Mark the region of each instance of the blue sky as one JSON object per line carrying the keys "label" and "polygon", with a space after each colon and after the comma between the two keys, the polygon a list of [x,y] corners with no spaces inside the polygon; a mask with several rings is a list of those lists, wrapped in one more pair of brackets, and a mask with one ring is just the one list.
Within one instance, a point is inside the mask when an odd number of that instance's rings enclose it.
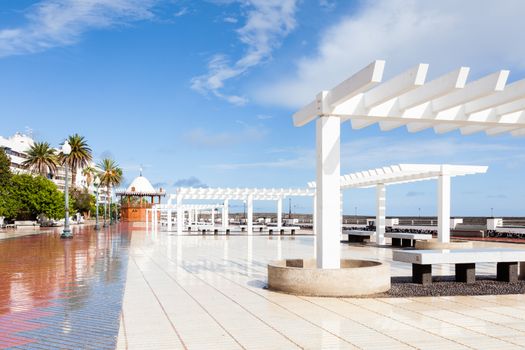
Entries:
{"label": "blue sky", "polygon": [[[306,0],[183,1],[171,0],[10,0],[0,2],[0,106],[1,134],[5,136],[30,128],[36,138],[58,144],[66,135],[76,132],[86,136],[97,158],[111,154],[124,168],[126,180],[131,181],[143,165],[145,175],[154,183],[170,189],[176,184],[230,187],[302,187],[315,176],[315,137],[313,125],[295,129],[290,116],[319,91],[329,88],[375,59],[386,59],[386,79],[420,62],[430,63],[429,79],[461,66],[471,66],[470,80],[499,69],[511,69],[510,81],[525,78],[525,51],[520,24],[525,13],[525,3],[518,1],[456,1],[422,2],[403,0],[354,1]],[[496,215],[525,216],[523,178],[525,168],[524,139],[506,135],[491,137],[480,134],[464,137],[455,132],[437,136],[430,130],[412,134],[401,128],[383,134],[376,126],[353,131],[348,123],[342,126],[342,172],[350,172],[403,162],[416,162],[490,165],[488,174],[454,179],[452,215],[489,215],[492,206]],[[435,185],[434,181],[388,187],[388,215],[411,215],[421,208],[422,215],[435,215]],[[375,194],[372,190],[351,190],[345,194],[345,213],[373,214]],[[310,201],[294,198],[295,212],[311,212]],[[274,203],[256,203],[257,210],[274,209]]]}

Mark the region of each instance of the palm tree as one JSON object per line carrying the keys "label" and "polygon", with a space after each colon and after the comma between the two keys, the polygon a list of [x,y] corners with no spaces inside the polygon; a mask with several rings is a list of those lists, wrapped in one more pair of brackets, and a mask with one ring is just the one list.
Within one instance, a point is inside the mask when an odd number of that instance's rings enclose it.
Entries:
{"label": "palm tree", "polygon": [[101,185],[105,186],[106,190],[106,200],[109,204],[108,205],[111,211],[111,191],[113,187],[117,186],[121,183],[122,179],[122,170],[115,161],[109,158],[106,158],[99,162],[97,166],[101,170],[100,175],[100,181]]}
{"label": "palm tree", "polygon": [[86,177],[86,182],[88,189],[93,183],[95,179],[99,174],[99,170],[94,167],[90,166],[86,166],[82,171],[82,175]]}
{"label": "palm tree", "polygon": [[59,164],[57,155],[55,150],[51,146],[48,142],[35,142],[30,148],[27,152],[27,158],[22,164],[25,168],[37,173],[44,177],[45,177],[50,173],[56,173]]}
{"label": "palm tree", "polygon": [[92,150],[88,145],[86,139],[78,134],[73,134],[75,135],[70,135],[67,139],[71,147],[71,151],[69,155],[65,155],[61,152],[59,155],[61,161],[65,166],[69,166],[72,172],[72,185],[75,186],[76,182],[77,172],[78,168],[85,168],[92,160]]}

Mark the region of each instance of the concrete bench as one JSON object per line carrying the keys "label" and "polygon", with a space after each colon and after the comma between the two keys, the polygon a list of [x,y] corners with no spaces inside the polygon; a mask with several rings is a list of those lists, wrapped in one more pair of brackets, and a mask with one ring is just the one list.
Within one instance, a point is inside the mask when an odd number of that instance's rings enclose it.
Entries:
{"label": "concrete bench", "polygon": [[412,233],[390,232],[385,233],[385,237],[388,237],[392,239],[392,246],[412,247],[415,246],[415,240],[432,240],[432,234],[418,234]]}
{"label": "concrete bench", "polygon": [[228,227],[216,226],[213,230],[215,235],[219,233],[219,232],[223,232],[227,235],[228,235],[233,232],[243,232],[240,226],[235,225],[233,226],[226,226]]}
{"label": "concrete bench", "polygon": [[[267,226],[265,225],[252,225],[252,231],[257,231],[262,232],[267,229]],[[247,230],[248,226],[246,225],[241,225],[240,224],[241,232],[245,232]]]}
{"label": "concrete bench", "polygon": [[17,227],[36,226],[39,224],[35,221],[26,220],[22,220],[20,221],[15,221],[14,224]]}
{"label": "concrete bench", "polygon": [[375,231],[360,231],[355,230],[351,231],[343,231],[343,235],[348,235],[348,242],[357,243],[361,243],[365,241],[365,239],[370,239],[371,236],[375,234]]}
{"label": "concrete bench", "polygon": [[273,235],[274,232],[279,232],[280,236],[281,235],[285,234],[285,232],[289,232],[291,235],[295,235],[296,231],[297,231],[301,228],[297,226],[280,226],[282,227],[274,226],[270,226],[267,228],[268,230],[269,235]]}
{"label": "concrete bench", "polygon": [[212,225],[201,224],[198,224],[194,225],[188,225],[187,227],[187,231],[190,232],[193,230],[197,231],[198,232],[202,232],[203,235],[204,233],[205,235],[206,231],[210,231],[214,229],[214,226]]}
{"label": "concrete bench", "polygon": [[525,262],[525,250],[495,248],[493,249],[469,249],[447,250],[406,250],[393,252],[393,261],[412,263],[412,277],[413,283],[419,283],[424,285],[428,285],[432,283],[432,264],[455,264],[455,273],[456,281],[460,282],[475,283],[475,263],[497,263],[497,280],[509,282],[517,282],[518,278],[518,262]]}

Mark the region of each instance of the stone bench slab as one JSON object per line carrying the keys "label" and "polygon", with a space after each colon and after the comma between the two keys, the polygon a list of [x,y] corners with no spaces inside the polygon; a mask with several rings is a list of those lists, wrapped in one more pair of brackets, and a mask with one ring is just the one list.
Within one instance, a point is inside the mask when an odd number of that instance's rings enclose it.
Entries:
{"label": "stone bench slab", "polygon": [[525,250],[511,249],[465,249],[461,250],[426,250],[404,251],[393,251],[393,260],[412,264],[412,282],[427,285],[432,283],[432,264],[455,264],[455,274],[457,282],[475,283],[475,269],[476,263],[497,263],[497,281],[516,282],[518,279],[518,262],[522,262],[522,267],[525,260]]}
{"label": "stone bench slab", "polygon": [[393,260],[403,262],[417,264],[445,264],[449,263],[457,264],[478,263],[501,262],[512,262],[525,261],[525,250],[499,248],[497,249],[469,249],[447,250],[426,250],[396,251],[393,252]]}
{"label": "stone bench slab", "polygon": [[421,240],[431,240],[433,235],[429,234],[421,234],[409,233],[391,232],[387,232],[386,234],[385,232],[385,237],[402,239]]}

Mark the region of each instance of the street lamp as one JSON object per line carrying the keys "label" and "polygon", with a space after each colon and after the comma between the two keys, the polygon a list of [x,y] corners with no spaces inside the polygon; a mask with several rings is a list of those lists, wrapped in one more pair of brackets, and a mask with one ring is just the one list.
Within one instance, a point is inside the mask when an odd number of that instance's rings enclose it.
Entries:
{"label": "street lamp", "polygon": [[[68,165],[66,161],[65,164],[65,218],[64,228],[60,238],[73,238],[73,236],[69,226],[69,207],[68,184]],[[67,139],[62,146],[62,153],[67,157],[71,152],[71,147]]]}
{"label": "street lamp", "polygon": [[104,228],[108,226],[107,221],[106,223],[107,207],[108,191],[108,187],[106,186],[105,198],[104,203],[104,209],[103,222],[103,226]]}
{"label": "street lamp", "polygon": [[99,220],[99,193],[100,189],[99,188],[100,184],[100,180],[98,176],[94,178],[94,184],[96,188],[96,217],[95,230],[99,230],[100,229]]}

